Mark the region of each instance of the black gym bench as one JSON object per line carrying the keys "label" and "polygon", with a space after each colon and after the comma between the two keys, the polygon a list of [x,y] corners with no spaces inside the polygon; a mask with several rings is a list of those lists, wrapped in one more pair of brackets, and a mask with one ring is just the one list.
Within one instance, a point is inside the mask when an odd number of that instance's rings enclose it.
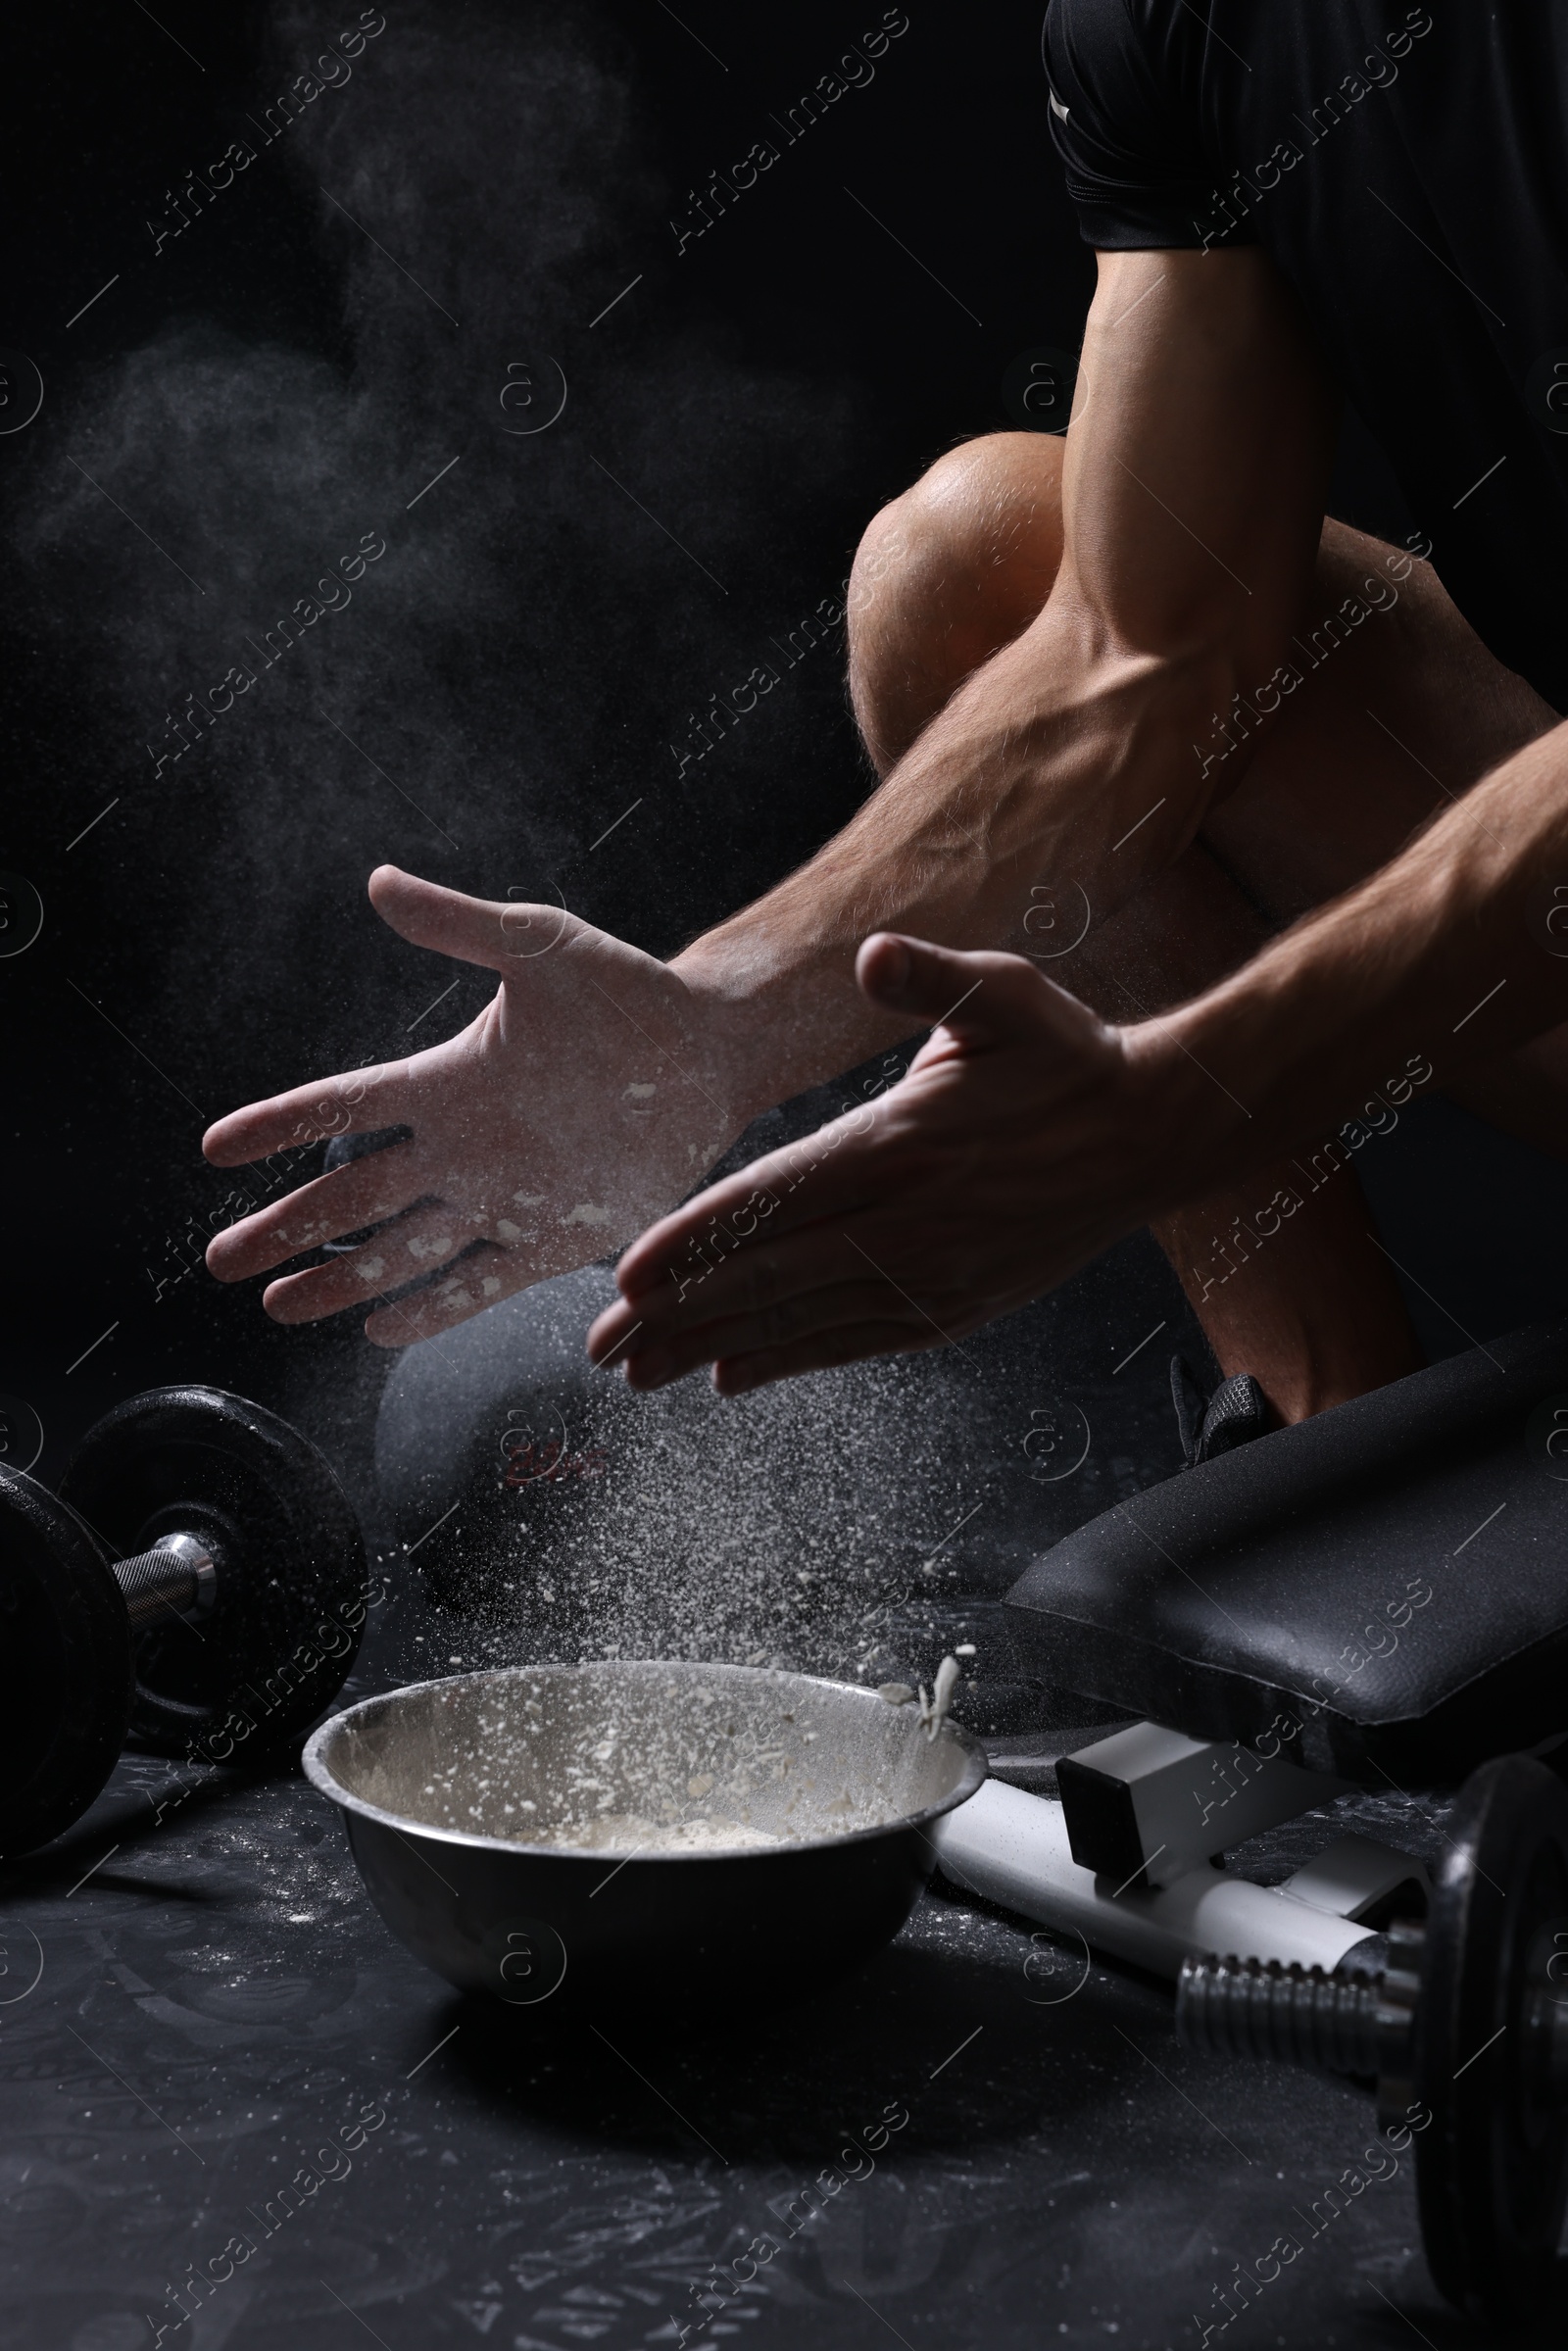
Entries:
{"label": "black gym bench", "polygon": [[[952,1882],[1151,1971],[1179,1979],[1178,2025],[1190,2046],[1320,2065],[1376,2084],[1384,2117],[1415,2120],[1422,2229],[1435,2280],[1457,2306],[1498,2324],[1525,2323],[1547,2303],[1568,2191],[1568,1793],[1559,1773],[1568,1745],[1568,1323],[1498,1339],[1188,1471],[1105,1512],[1041,1555],[1007,1594],[1020,1647],[1040,1678],[1142,1719],[1058,1761],[1056,1802],[993,1780],[933,1833]],[[1366,1838],[1345,1837],[1275,1888],[1224,1869],[1224,1850],[1355,1788],[1453,1788],[1462,1781],[1435,1881],[1413,1857]]]}

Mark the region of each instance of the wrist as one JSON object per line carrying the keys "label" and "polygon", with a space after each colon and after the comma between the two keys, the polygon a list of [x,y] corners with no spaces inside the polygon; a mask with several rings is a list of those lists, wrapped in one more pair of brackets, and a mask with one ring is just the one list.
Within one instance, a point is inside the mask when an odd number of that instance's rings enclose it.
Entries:
{"label": "wrist", "polygon": [[737,1129],[793,1095],[846,1072],[883,1047],[903,1041],[911,1024],[878,1009],[860,993],[854,976],[853,957],[801,964],[771,953],[765,936],[727,939],[718,932],[683,951],[667,967],[684,989],[690,1018],[711,1076],[707,1080],[734,1117]]}
{"label": "wrist", "polygon": [[719,1106],[734,1136],[789,1090],[776,1077],[778,1054],[768,1055],[769,1035],[777,1044],[777,1030],[755,976],[737,970],[726,958],[705,952],[701,941],[671,960],[667,968],[680,987],[684,1026],[696,1075]]}
{"label": "wrist", "polygon": [[1139,1151],[1148,1171],[1146,1216],[1157,1216],[1208,1192],[1236,1173],[1248,1155],[1251,1121],[1245,1106],[1210,1068],[1173,1019],[1152,1017],[1120,1032],[1139,1120]]}

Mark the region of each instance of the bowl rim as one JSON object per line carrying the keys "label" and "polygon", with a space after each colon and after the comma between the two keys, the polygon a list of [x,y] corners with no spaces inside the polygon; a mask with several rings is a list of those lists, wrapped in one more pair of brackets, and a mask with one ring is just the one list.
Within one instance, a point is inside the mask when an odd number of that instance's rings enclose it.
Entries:
{"label": "bowl rim", "polygon": [[505,1680],[534,1674],[577,1674],[600,1667],[753,1674],[852,1694],[858,1699],[884,1704],[876,1687],[775,1668],[734,1665],[722,1660],[656,1659],[602,1659],[572,1665],[562,1662],[475,1669],[409,1684],[366,1697],[328,1717],[312,1734],[301,1754],[301,1767],[313,1786],[342,1810],[391,1829],[400,1836],[426,1838],[449,1846],[558,1861],[615,1866],[765,1863],[804,1853],[841,1848],[923,1828],[974,1795],[989,1775],[989,1761],[978,1737],[964,1726],[945,1717],[938,1735],[959,1747],[966,1760],[955,1789],[921,1810],[870,1827],[790,1841],[773,1846],[709,1850],[634,1849],[623,1856],[612,1849],[538,1844],[436,1826],[375,1805],[336,1782],[325,1761],[326,1743],[354,1718],[396,1702],[456,1684]]}

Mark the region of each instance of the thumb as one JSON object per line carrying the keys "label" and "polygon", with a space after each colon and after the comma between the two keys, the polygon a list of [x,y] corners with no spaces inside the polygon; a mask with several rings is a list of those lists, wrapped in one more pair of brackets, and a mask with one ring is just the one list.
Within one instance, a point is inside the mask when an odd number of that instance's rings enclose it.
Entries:
{"label": "thumb", "polygon": [[897,934],[875,933],[858,950],[855,974],[863,995],[887,1012],[945,1027],[972,1042],[992,1042],[1044,1033],[1076,1036],[1085,1027],[1097,1031],[1101,1024],[1084,1005],[1044,977],[1025,957],[999,952],[971,952],[949,949]]}
{"label": "thumb", "polygon": [[499,971],[512,969],[518,957],[542,955],[561,943],[575,920],[563,906],[487,901],[410,875],[391,865],[381,865],[369,876],[368,893],[377,912],[401,937],[422,948]]}

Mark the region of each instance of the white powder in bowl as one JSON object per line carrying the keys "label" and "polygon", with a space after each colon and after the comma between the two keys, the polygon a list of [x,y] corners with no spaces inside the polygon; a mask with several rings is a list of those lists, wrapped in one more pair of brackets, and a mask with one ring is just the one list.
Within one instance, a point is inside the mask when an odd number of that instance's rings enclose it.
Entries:
{"label": "white powder in bowl", "polygon": [[666,1823],[633,1815],[610,1813],[587,1823],[563,1827],[553,1832],[530,1832],[530,1841],[580,1850],[710,1852],[776,1846],[785,1840],[773,1833],[721,1818]]}

